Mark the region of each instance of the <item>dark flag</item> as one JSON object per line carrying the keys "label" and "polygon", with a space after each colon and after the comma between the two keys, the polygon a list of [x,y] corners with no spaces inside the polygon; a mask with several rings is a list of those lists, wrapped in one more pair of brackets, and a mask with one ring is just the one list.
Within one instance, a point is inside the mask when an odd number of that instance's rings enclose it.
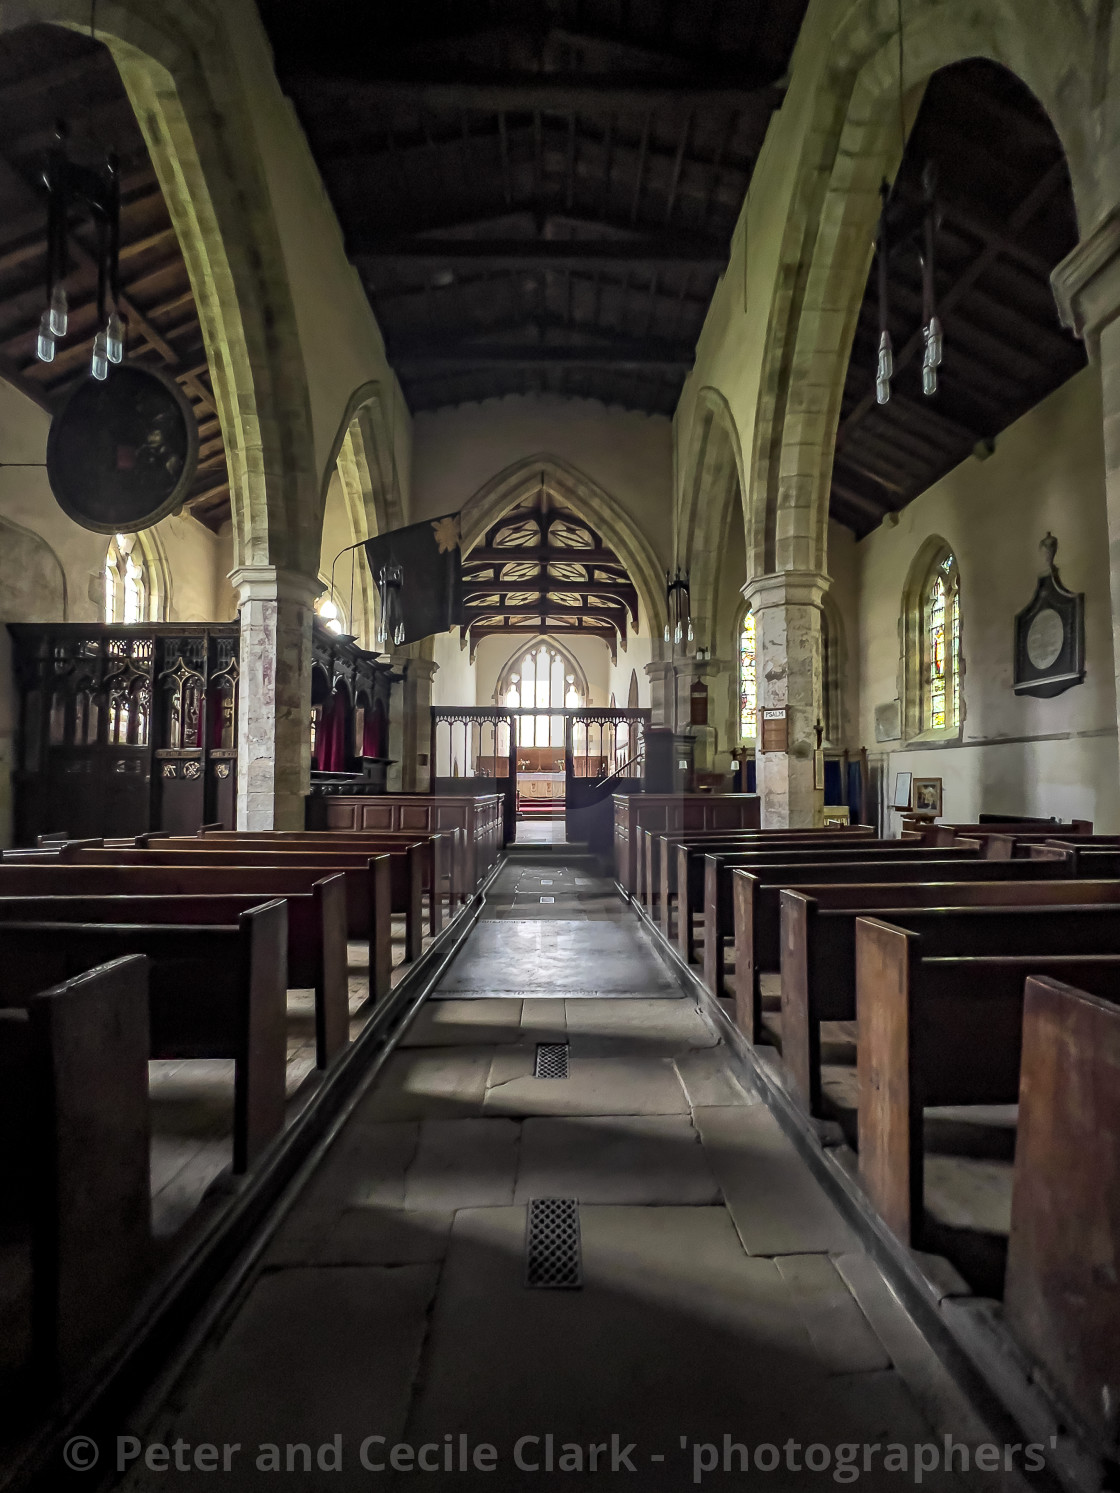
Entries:
{"label": "dark flag", "polygon": [[364,546],[381,602],[381,643],[399,646],[445,631],[461,623],[463,610],[460,523],[457,513],[399,528],[366,541]]}

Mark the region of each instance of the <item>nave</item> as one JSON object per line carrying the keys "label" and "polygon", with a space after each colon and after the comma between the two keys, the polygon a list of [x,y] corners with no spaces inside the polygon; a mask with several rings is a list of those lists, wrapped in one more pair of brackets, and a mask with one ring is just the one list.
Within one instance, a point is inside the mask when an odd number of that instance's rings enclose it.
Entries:
{"label": "nave", "polygon": [[[287,1208],[243,1293],[162,1400],[129,1428],[144,1447],[235,1443],[236,1487],[276,1486],[277,1476],[253,1465],[277,1447],[283,1487],[366,1487],[396,1442],[440,1463],[450,1445],[454,1488],[592,1487],[630,1470],[609,1458],[629,1450],[633,1486],[654,1490],[699,1485],[797,1488],[834,1482],[845,1458],[865,1488],[897,1487],[901,1473],[883,1470],[888,1447],[913,1462],[916,1446],[988,1440],[975,1414],[716,1032],[675,981],[633,912],[575,847],[513,847],[461,949],[352,1108],[321,1160]],[[573,1199],[578,1220],[578,1287],[531,1287],[527,1216],[535,1199]],[[430,1486],[432,1478],[400,1451],[392,1487]],[[566,1058],[567,1077],[534,1077],[543,1049]],[[167,1483],[139,1459],[124,1486],[139,1489]],[[958,1475],[926,1470],[922,1485],[938,1489],[972,1486]],[[747,1477],[724,1437],[762,1455]],[[561,1234],[543,1268],[571,1268]],[[175,1485],[212,1484],[197,1470]]]}

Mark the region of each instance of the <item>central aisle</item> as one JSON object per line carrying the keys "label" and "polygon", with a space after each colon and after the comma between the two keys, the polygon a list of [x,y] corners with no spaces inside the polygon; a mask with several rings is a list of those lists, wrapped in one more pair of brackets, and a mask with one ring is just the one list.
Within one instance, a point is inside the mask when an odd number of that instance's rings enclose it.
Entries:
{"label": "central aisle", "polygon": [[[738,1081],[713,1029],[681,995],[616,892],[556,846],[506,863],[484,915],[275,1238],[264,1268],[222,1340],[204,1355],[173,1406],[145,1440],[240,1444],[229,1481],[238,1488],[603,1488],[621,1480],[642,1492],[691,1486],[802,1489],[857,1480],[865,1488],[913,1486],[913,1448],[949,1432],[959,1441],[977,1437],[967,1406],[757,1095]],[[581,1283],[575,1290],[527,1286],[527,1212],[534,1199],[567,1199],[577,1219]],[[292,1471],[254,1471],[261,1444],[306,1444],[313,1470],[301,1471],[305,1454],[291,1453]],[[568,1077],[534,1077],[539,1045],[568,1060]],[[886,1472],[882,1461],[889,1442],[907,1448],[909,1474]],[[927,1471],[922,1487],[965,1486],[947,1473]],[[479,1452],[484,1468],[459,1471],[459,1458]],[[752,1457],[744,1477],[735,1442]],[[433,1470],[420,1471],[408,1457],[422,1454]],[[167,1486],[157,1473],[134,1486]],[[390,1469],[389,1447],[407,1442]]]}

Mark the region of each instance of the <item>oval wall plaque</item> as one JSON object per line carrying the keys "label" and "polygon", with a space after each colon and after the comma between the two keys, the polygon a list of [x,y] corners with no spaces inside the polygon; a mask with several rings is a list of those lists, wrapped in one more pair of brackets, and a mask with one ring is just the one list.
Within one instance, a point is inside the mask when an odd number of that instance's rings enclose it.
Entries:
{"label": "oval wall plaque", "polygon": [[87,376],[52,420],[47,446],[47,471],[54,496],[66,514],[85,528],[99,533],[134,532],[153,526],[182,503],[194,479],[198,456],[198,429],[193,410],[177,383],[159,370],[128,362],[112,367],[104,383]]}

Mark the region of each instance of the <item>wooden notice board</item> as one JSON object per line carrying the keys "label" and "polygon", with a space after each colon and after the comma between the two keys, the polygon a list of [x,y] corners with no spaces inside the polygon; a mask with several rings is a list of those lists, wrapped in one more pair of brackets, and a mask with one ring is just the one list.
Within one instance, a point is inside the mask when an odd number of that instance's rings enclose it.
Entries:
{"label": "wooden notice board", "polygon": [[761,749],[763,753],[774,752],[786,752],[788,747],[788,708],[769,708],[762,711],[762,742]]}

